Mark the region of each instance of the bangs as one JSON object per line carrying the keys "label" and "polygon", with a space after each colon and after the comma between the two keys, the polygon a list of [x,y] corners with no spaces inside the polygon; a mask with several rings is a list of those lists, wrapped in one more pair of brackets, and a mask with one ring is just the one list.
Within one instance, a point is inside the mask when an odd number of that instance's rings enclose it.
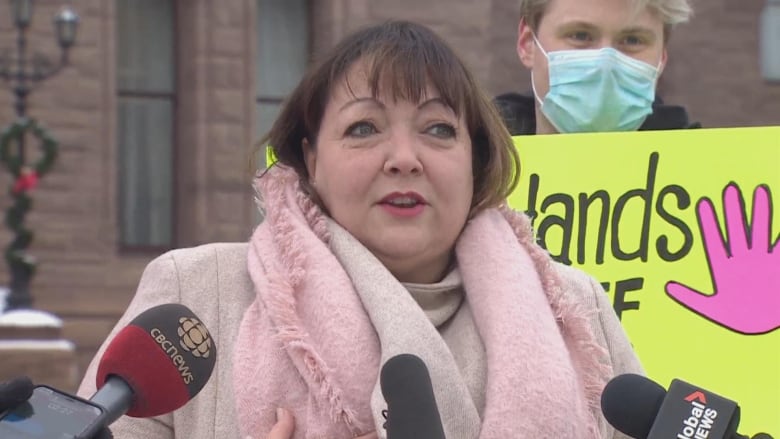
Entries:
{"label": "bangs", "polygon": [[439,93],[441,98],[455,113],[459,118],[464,108],[471,108],[468,99],[469,93],[467,87],[471,80],[458,59],[436,35],[426,29],[399,25],[395,26],[391,23],[381,28],[381,32],[368,32],[358,40],[356,47],[332,65],[329,77],[330,84],[335,84],[340,80],[345,79],[348,90],[352,93],[347,72],[357,61],[363,62],[365,79],[373,98],[378,98],[380,93],[395,100],[405,100],[417,103],[424,99],[428,88],[432,87]]}
{"label": "bangs", "polygon": [[[365,85],[374,99],[384,98],[419,103],[427,97],[429,90],[435,90],[444,105],[449,106],[458,117],[464,119],[471,143],[474,188],[472,214],[487,207],[500,206],[518,183],[519,174],[519,157],[508,131],[488,95],[481,89],[473,76],[451,48],[429,28],[406,21],[391,21],[355,32],[344,39],[311,68],[283,104],[280,114],[261,144],[270,144],[280,163],[290,167],[298,173],[302,189],[322,208],[316,189],[311,184],[303,145],[315,148],[325,109],[336,88],[346,86],[348,92],[355,96],[354,90]],[[352,66],[360,66],[359,75],[352,75]]]}

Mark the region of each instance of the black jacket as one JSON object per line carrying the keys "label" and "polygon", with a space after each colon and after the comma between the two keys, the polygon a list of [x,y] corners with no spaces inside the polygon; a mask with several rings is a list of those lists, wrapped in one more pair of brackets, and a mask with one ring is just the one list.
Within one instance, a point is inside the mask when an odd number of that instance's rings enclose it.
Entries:
{"label": "black jacket", "polygon": [[[511,135],[520,135],[535,134],[536,130],[535,109],[535,100],[533,96],[516,93],[505,93],[495,97],[494,102],[509,130]],[[690,123],[686,110],[682,106],[665,105],[660,97],[656,96],[656,100],[653,104],[653,110],[638,130],[664,130],[702,127],[698,122]]]}

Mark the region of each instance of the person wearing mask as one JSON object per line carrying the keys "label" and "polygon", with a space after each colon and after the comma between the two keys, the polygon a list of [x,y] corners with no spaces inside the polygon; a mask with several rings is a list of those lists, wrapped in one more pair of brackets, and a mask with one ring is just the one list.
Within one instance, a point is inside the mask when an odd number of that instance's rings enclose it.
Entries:
{"label": "person wearing mask", "polygon": [[684,108],[664,104],[656,92],[657,82],[667,63],[667,44],[675,25],[688,21],[692,13],[688,0],[520,0],[521,16],[518,29],[517,53],[523,65],[531,71],[531,96],[507,92],[494,99],[512,135],[673,129],[698,127],[699,123],[691,123]]}

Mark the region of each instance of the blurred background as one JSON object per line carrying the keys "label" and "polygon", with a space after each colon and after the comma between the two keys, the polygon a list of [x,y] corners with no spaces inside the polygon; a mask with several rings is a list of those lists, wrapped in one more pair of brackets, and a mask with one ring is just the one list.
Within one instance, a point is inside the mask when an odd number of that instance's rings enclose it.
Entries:
{"label": "blurred background", "polygon": [[[23,222],[36,236],[27,251],[37,259],[37,271],[30,286],[33,308],[55,316],[55,329],[40,331],[24,327],[27,314],[0,322],[0,381],[22,370],[49,384],[73,391],[90,359],[129,302],[146,263],[167,250],[210,242],[247,240],[258,219],[250,183],[255,142],[271,124],[285,95],[295,86],[310,61],[355,28],[389,19],[410,19],[430,26],[455,47],[490,93],[529,92],[529,75],[517,59],[515,48],[518,14],[517,0],[52,0],[35,0],[25,34],[28,54],[57,61],[62,57],[58,31],[52,21],[66,4],[79,16],[75,43],[68,50],[69,66],[40,84],[26,100],[26,115],[38,121],[59,144],[59,154],[52,169],[28,193],[33,202]],[[707,128],[780,125],[780,16],[778,0],[694,0],[694,20],[675,29],[669,48],[669,64],[658,86],[665,103],[683,105],[692,119]],[[16,0],[0,0],[0,52],[7,71],[13,71],[18,37]],[[0,214],[12,208],[14,201],[10,191],[17,181],[0,163]],[[14,93],[0,91],[0,129],[18,120]],[[43,156],[37,140],[28,138],[27,158],[31,163]],[[6,250],[16,235],[4,225],[0,229],[0,249]],[[10,268],[0,263],[0,288],[11,284]]]}

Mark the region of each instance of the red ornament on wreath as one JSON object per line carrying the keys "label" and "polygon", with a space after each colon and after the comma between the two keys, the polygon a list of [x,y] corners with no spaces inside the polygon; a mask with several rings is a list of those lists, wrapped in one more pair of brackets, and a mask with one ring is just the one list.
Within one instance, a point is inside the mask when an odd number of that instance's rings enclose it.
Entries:
{"label": "red ornament on wreath", "polygon": [[24,167],[21,171],[14,184],[12,190],[14,194],[18,194],[24,192],[29,192],[33,190],[37,186],[39,178],[38,174],[32,169],[28,167]]}

